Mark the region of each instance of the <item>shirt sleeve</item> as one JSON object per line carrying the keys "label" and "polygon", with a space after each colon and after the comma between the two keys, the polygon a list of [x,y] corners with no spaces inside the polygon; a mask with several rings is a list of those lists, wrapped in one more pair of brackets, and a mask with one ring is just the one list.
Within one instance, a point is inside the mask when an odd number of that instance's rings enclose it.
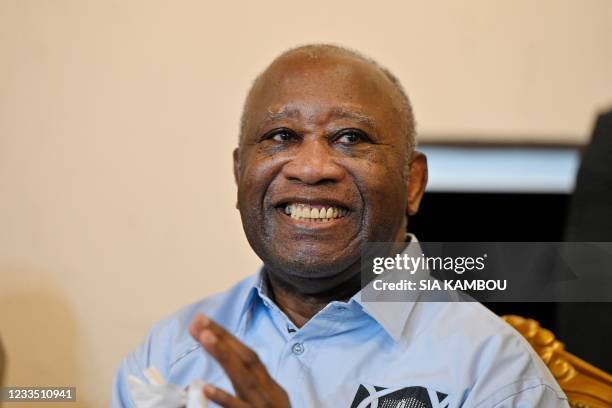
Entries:
{"label": "shirt sleeve", "polygon": [[131,355],[122,361],[117,371],[113,382],[113,386],[111,404],[111,408],[135,407],[129,395],[129,391],[127,385],[127,378],[129,374],[135,375],[136,371],[133,366],[132,368],[129,362]]}
{"label": "shirt sleeve", "polygon": [[556,408],[569,408],[568,400],[564,394],[559,394],[559,392],[552,387],[543,383],[536,385],[516,383],[509,387],[515,389],[511,392],[500,392],[478,403],[475,407],[482,408],[535,408],[539,407]]}
{"label": "shirt sleeve", "polygon": [[133,408],[135,406],[130,396],[127,381],[129,375],[132,375],[146,383],[146,380],[143,373],[145,368],[150,365],[150,352],[153,333],[150,333],[144,342],[135,350],[126,356],[121,362],[118,368],[113,382],[113,386],[111,404],[111,408]]}
{"label": "shirt sleeve", "polygon": [[132,375],[144,382],[147,382],[143,373],[146,368],[152,366],[159,370],[162,375],[166,378],[169,358],[168,321],[162,321],[153,327],[144,341],[132,352],[125,357],[121,362],[114,377],[111,402],[111,408],[132,408],[135,406],[129,394],[128,383],[128,376]]}

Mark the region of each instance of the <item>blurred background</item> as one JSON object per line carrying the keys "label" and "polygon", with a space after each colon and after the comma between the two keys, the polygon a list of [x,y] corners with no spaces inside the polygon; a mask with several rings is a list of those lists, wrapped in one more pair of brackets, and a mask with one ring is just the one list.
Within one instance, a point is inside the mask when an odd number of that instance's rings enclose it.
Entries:
{"label": "blurred background", "polygon": [[[557,241],[566,239],[577,175],[598,115],[612,104],[612,3],[608,0],[560,1],[376,1],[253,2],[82,0],[0,0],[0,344],[1,379],[5,386],[77,386],[77,407],[108,406],[113,374],[119,360],[143,339],[150,325],[182,306],[227,287],[256,270],[259,262],[246,242],[235,206],[235,189],[231,171],[231,151],[236,146],[241,105],[251,81],[274,57],[287,48],[310,42],[332,42],[355,48],[380,61],[400,78],[413,102],[421,147],[429,156],[431,182],[420,213],[409,225],[421,240],[508,241]],[[539,319],[546,327],[573,332],[582,326],[561,327],[571,320],[558,317],[564,306],[551,304],[527,305],[490,305],[498,313],[514,312]],[[602,349],[595,347],[587,358],[602,361]],[[586,216],[576,223],[602,223],[605,219]],[[579,240],[608,240],[608,236],[573,238]],[[603,202],[591,196],[582,203]]]}

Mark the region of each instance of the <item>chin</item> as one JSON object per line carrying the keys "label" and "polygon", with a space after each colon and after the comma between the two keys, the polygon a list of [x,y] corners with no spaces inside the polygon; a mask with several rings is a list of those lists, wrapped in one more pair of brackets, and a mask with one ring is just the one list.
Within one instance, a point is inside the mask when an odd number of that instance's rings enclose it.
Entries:
{"label": "chin", "polygon": [[323,295],[336,292],[349,281],[360,278],[359,262],[354,262],[347,261],[330,263],[328,262],[296,262],[295,260],[281,259],[276,259],[269,262],[264,262],[267,271],[276,281],[287,289],[300,294],[310,296]]}
{"label": "chin", "polygon": [[358,249],[352,250],[346,247],[341,249],[326,247],[322,245],[305,246],[295,251],[288,251],[285,247],[277,248],[270,248],[268,254],[264,260],[265,264],[275,267],[275,269],[282,269],[284,273],[302,278],[311,278],[315,279],[328,278],[340,274],[360,259],[360,253]]}

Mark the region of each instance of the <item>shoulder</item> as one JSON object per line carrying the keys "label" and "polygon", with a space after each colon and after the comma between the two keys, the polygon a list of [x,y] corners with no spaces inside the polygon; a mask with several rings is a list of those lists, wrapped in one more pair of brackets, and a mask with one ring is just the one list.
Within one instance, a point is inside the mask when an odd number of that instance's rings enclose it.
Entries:
{"label": "shoulder", "polygon": [[525,339],[508,324],[480,303],[474,301],[440,302],[429,302],[425,301],[415,303],[408,320],[407,326],[404,330],[404,338],[425,336],[436,339],[441,342],[448,340],[465,342],[475,348],[495,344],[509,343],[517,350],[531,355],[531,348]]}
{"label": "shoulder", "polygon": [[125,361],[132,361],[140,371],[149,366],[155,366],[162,374],[169,371],[173,364],[200,346],[189,334],[189,326],[197,314],[204,314],[231,331],[238,325],[244,306],[256,280],[256,275],[252,275],[239,282],[227,291],[209,296],[183,307],[174,313],[162,319],[153,326],[144,340],[137,349],[128,355]]}
{"label": "shoulder", "polygon": [[480,303],[474,302],[436,303],[430,302],[420,302],[413,311],[418,322],[413,329],[413,333],[420,342],[425,342],[447,359],[448,368],[454,377],[465,379],[466,402],[467,406],[493,406],[506,400],[521,397],[540,398],[544,395],[556,397],[562,406],[566,400],[563,392],[544,363],[520,333]]}
{"label": "shoulder", "polygon": [[164,378],[168,378],[172,366],[186,356],[197,350],[199,346],[191,337],[188,330],[190,323],[199,312],[207,315],[225,327],[231,329],[236,326],[240,318],[240,313],[257,278],[255,274],[241,281],[226,292],[210,296],[186,306],[155,324],[141,344],[121,361],[114,378],[111,407],[130,407],[134,406],[128,391],[128,377],[131,375],[144,381],[143,371],[148,367],[153,366],[161,373]]}
{"label": "shoulder", "polygon": [[162,321],[161,326],[172,332],[177,337],[175,338],[180,344],[180,339],[185,335],[190,338],[187,329],[197,314],[205,314],[230,331],[238,324],[241,314],[256,283],[257,275],[251,275],[224,292],[212,295],[190,304],[182,308]]}

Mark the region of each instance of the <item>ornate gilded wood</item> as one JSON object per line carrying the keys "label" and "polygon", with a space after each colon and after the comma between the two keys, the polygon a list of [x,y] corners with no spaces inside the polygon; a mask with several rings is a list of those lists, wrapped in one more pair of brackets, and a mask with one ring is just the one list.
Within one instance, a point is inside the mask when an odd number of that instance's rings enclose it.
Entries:
{"label": "ornate gilded wood", "polygon": [[537,321],[514,315],[501,316],[507,322],[524,336],[546,364],[570,400],[570,405],[575,408],[612,408],[612,376],[575,356],[565,350],[563,343],[557,340],[552,332],[541,327]]}

